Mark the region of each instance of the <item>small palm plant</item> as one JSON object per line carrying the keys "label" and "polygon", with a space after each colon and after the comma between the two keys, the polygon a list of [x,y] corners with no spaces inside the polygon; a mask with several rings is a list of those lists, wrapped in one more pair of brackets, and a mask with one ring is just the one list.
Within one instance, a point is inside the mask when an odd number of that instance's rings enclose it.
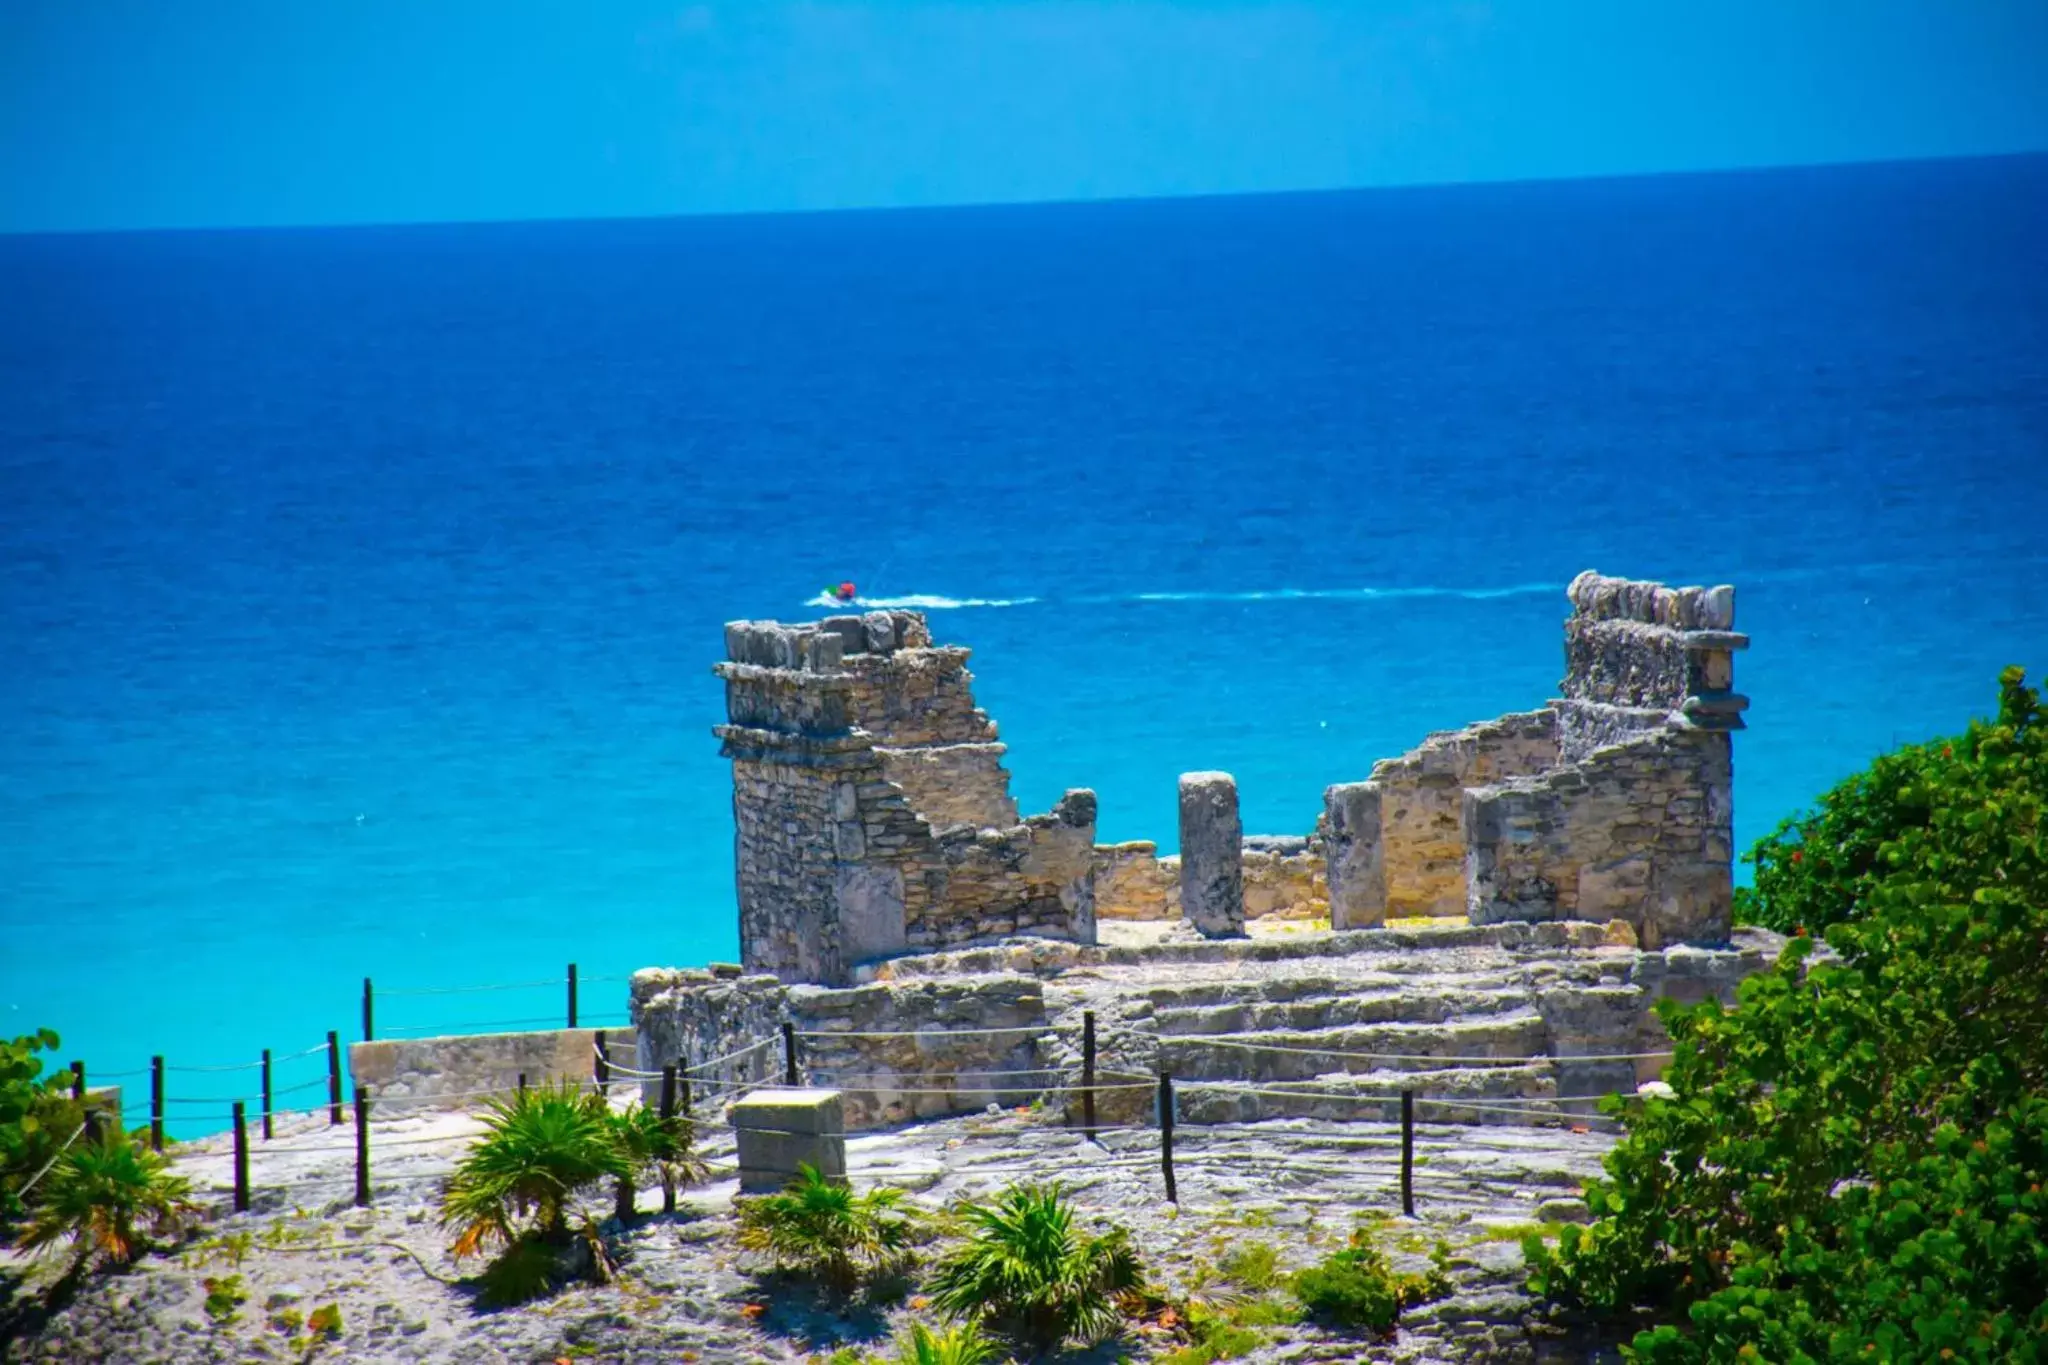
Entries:
{"label": "small palm plant", "polygon": [[743,1201],[738,1207],[741,1247],[770,1255],[779,1269],[815,1277],[828,1291],[843,1295],[851,1292],[865,1276],[906,1269],[911,1259],[912,1219],[900,1210],[903,1192],[879,1186],[857,1196],[847,1184],[829,1180],[808,1164],[799,1166],[799,1175],[780,1193]]}
{"label": "small palm plant", "polygon": [[937,1333],[923,1323],[913,1323],[907,1332],[899,1337],[893,1365],[989,1365],[998,1360],[1000,1353],[996,1345],[982,1334],[977,1324],[972,1321]]}
{"label": "small palm plant", "polygon": [[663,1212],[674,1213],[678,1186],[697,1183],[707,1178],[707,1167],[693,1154],[694,1123],[681,1114],[665,1118],[658,1111],[637,1103],[610,1116],[614,1141],[632,1168],[632,1175],[620,1179],[616,1188],[616,1212],[622,1223],[634,1217],[635,1178],[650,1170],[659,1179],[663,1192]]}
{"label": "small palm plant", "polygon": [[[607,1179],[626,1179],[632,1169],[614,1137],[608,1106],[601,1095],[583,1093],[572,1082],[523,1090],[515,1098],[489,1102],[485,1132],[450,1177],[442,1197],[442,1225],[456,1234],[451,1251],[458,1260],[498,1246],[502,1251],[492,1270],[486,1272],[489,1296],[502,1303],[535,1296],[546,1286],[538,1270],[553,1248],[567,1248],[574,1242],[567,1219],[572,1200],[580,1193]],[[501,1280],[518,1291],[492,1289]],[[527,1273],[513,1276],[515,1266]]]}
{"label": "small palm plant", "polygon": [[76,1143],[59,1154],[44,1174],[29,1221],[16,1241],[23,1250],[50,1251],[67,1244],[77,1248],[73,1271],[82,1270],[97,1255],[117,1265],[128,1265],[155,1240],[175,1238],[198,1215],[189,1180],[170,1171],[167,1158],[134,1141],[115,1125],[109,1123],[100,1135]]}
{"label": "small palm plant", "polygon": [[960,1214],[970,1229],[968,1242],[941,1261],[932,1285],[934,1302],[948,1314],[998,1326],[1038,1352],[1048,1350],[1071,1338],[1090,1342],[1111,1334],[1121,1322],[1116,1299],[1139,1288],[1144,1278],[1140,1264],[1121,1227],[1093,1237],[1076,1229],[1072,1211],[1059,1186],[1014,1185],[1001,1193],[993,1205],[969,1205]]}

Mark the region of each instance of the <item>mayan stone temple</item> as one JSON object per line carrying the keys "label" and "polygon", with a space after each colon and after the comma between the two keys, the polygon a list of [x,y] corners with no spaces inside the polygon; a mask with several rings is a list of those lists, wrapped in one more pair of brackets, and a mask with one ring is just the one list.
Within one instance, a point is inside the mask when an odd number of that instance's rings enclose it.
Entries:
{"label": "mayan stone temple", "polygon": [[[1153,843],[1097,844],[1094,792],[1072,790],[1043,815],[1018,812],[994,723],[974,703],[966,648],[935,643],[921,614],[879,611],[794,625],[743,621],[726,626],[727,722],[716,730],[732,769],[741,965],[637,973],[632,988],[642,1067],[703,1065],[789,1026],[803,1040],[803,1081],[821,1087],[847,1077],[845,1124],[859,1129],[997,1104],[1065,1106],[1077,1081],[1084,1017],[1098,1021],[1104,1066],[1139,1078],[1171,1069],[1190,1122],[1304,1111],[1275,1098],[1290,1086],[1349,1097],[1337,1118],[1417,1084],[1472,1101],[1472,1122],[1505,1121],[1489,1098],[1559,1115],[1656,1078],[1663,1034],[1649,1007],[1661,996],[1723,996],[1768,959],[1769,935],[1731,930],[1732,740],[1748,701],[1733,690],[1734,591],[1611,579],[1587,572],[1570,584],[1560,696],[1539,708],[1428,736],[1416,749],[1322,793],[1312,829],[1285,835],[1244,834],[1232,777],[1194,770],[1180,779],[1178,857],[1159,857]],[[1133,1085],[1122,1107],[1139,1113],[1152,1097]]]}

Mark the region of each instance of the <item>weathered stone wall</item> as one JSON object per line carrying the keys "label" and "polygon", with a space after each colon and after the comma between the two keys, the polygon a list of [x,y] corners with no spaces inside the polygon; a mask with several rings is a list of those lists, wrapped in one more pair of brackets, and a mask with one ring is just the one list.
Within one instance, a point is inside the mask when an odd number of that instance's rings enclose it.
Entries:
{"label": "weathered stone wall", "polygon": [[[785,1074],[780,1034],[786,1015],[786,987],[771,974],[742,975],[731,969],[696,970],[644,969],[634,974],[630,987],[630,1016],[636,1030],[638,1070],[656,1072],[671,1064],[690,1075],[696,1100],[710,1102],[751,1084],[776,1080]],[[643,1097],[649,1102],[658,1102],[658,1082],[643,1080]]]}
{"label": "weathered stone wall", "polygon": [[1674,588],[1586,573],[1568,589],[1574,609],[1566,624],[1564,698],[1555,704],[1562,765],[1551,772],[1475,787],[1463,797],[1462,826],[1467,848],[1468,911],[1476,924],[1505,919],[1573,918],[1627,921],[1647,949],[1673,942],[1725,942],[1732,920],[1732,731],[1741,728],[1746,699],[1732,692],[1732,656],[1748,642],[1734,631],[1733,588]]}
{"label": "weathered stone wall", "polygon": [[[1398,759],[1384,760],[1374,766],[1369,783],[1380,795],[1379,876],[1383,884],[1382,917],[1453,916],[1465,914],[1465,847],[1461,818],[1464,788],[1549,769],[1558,761],[1557,717],[1547,709],[1510,715],[1459,730],[1431,734],[1421,746]],[[1371,919],[1368,904],[1357,906],[1353,913]],[[1330,794],[1326,793],[1325,834],[1328,838]]]}
{"label": "weathered stone wall", "polygon": [[1727,650],[1747,643],[1733,636],[1734,590],[1730,586],[1673,588],[1653,582],[1609,578],[1588,570],[1567,588],[1574,610],[1565,627],[1566,697],[1627,707],[1675,710],[1689,697],[1728,688],[1733,679],[1710,661],[1715,653],[1724,656],[1718,665],[1725,668]]}
{"label": "weathered stone wall", "polygon": [[[784,1074],[780,1035],[785,1020],[799,1032],[799,1067],[802,1083],[843,1091],[847,1126],[853,1131],[983,1108],[992,1102],[1008,1107],[1029,1103],[1056,1081],[1052,1073],[1037,1069],[1037,1038],[1051,1029],[1042,982],[1032,976],[1009,974],[835,988],[784,984],[764,975],[723,981],[701,972],[642,971],[633,978],[633,1016],[638,1028],[640,1069],[656,1071],[669,1064],[694,1067],[700,1086],[707,1074],[720,1082],[722,1093],[744,1082],[779,1083]],[[733,1063],[706,1071],[702,1063],[765,1040],[771,1044]]]}
{"label": "weathered stone wall", "polygon": [[[1247,920],[1271,917],[1301,920],[1321,918],[1331,913],[1323,857],[1313,840],[1296,836],[1246,835],[1243,840],[1242,865],[1244,910]],[[1168,921],[1181,919],[1179,858],[1159,858],[1152,841],[1134,841],[1094,847],[1094,889],[1097,920]]]}
{"label": "weathered stone wall", "polygon": [[908,919],[907,934],[911,947],[929,950],[1020,934],[1094,941],[1093,856],[1096,804],[1093,792],[1070,791],[1047,813],[1006,829],[949,828],[926,846],[906,849],[905,874],[926,887],[927,901]]}
{"label": "weathered stone wall", "polygon": [[1021,817],[1015,801],[1008,793],[1008,775],[1001,762],[1007,747],[996,742],[907,748],[877,747],[886,779],[902,790],[908,802],[935,830],[962,824],[974,827],[1006,827],[1016,825]]}
{"label": "weathered stone wall", "polygon": [[1094,846],[1094,894],[1098,920],[1164,921],[1180,917],[1178,859],[1158,859],[1156,842],[1146,840]]}
{"label": "weathered stone wall", "polygon": [[1249,835],[1243,839],[1242,868],[1244,911],[1247,920],[1271,917],[1300,920],[1322,918],[1329,914],[1329,896],[1323,858],[1310,839],[1298,836]]}
{"label": "weathered stone wall", "polygon": [[796,626],[743,621],[727,626],[728,660],[715,669],[726,683],[729,722],[717,729],[734,774],[735,859],[744,967],[789,981],[844,983],[853,964],[913,948],[930,949],[1019,932],[1093,940],[1093,795],[1071,791],[1049,815],[1018,821],[993,723],[974,705],[964,649],[933,647],[922,616],[879,612]]}
{"label": "weathered stone wall", "polygon": [[1029,976],[1007,975],[956,981],[926,981],[835,990],[800,987],[791,989],[789,1007],[802,1033],[800,1062],[807,1084],[836,1087],[845,1094],[848,1127],[862,1129],[984,1108],[992,1102],[1007,1108],[1029,1104],[1056,1079],[1037,1068],[1036,1039],[1051,1028],[1041,982]]}
{"label": "weathered stone wall", "polygon": [[1575,767],[1471,790],[1464,796],[1471,920],[1480,924],[1512,919],[1625,920],[1648,949],[1674,942],[1725,942],[1731,925],[1730,736],[1679,722],[1622,745],[1603,748]]}
{"label": "weathered stone wall", "polygon": [[519,1033],[483,1034],[357,1042],[349,1046],[348,1061],[351,1084],[368,1088],[373,1106],[379,1101],[404,1102],[406,1108],[476,1108],[482,1092],[511,1093],[522,1075],[534,1086],[566,1080],[584,1082],[592,1080],[597,1035],[606,1032],[608,1054],[621,1064],[637,1065],[633,1033],[627,1030],[557,1029]]}
{"label": "weathered stone wall", "polygon": [[1673,714],[1683,715],[1705,729],[1740,730],[1747,699],[1733,693],[1733,652],[1746,648],[1749,640],[1734,631],[1735,594],[1732,586],[1671,588],[1657,583],[1605,577],[1589,571],[1576,577],[1567,592],[1574,608],[1565,625],[1566,671],[1559,705],[1562,762],[1576,763],[1595,750],[1660,725]]}

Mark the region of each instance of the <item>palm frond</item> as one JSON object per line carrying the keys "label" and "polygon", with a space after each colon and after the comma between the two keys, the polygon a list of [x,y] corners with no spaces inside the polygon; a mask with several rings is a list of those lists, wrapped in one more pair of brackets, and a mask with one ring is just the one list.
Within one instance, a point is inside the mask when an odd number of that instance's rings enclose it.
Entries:
{"label": "palm frond", "polygon": [[849,1186],[826,1179],[814,1168],[803,1164],[796,1179],[782,1192],[743,1201],[739,1207],[741,1247],[767,1255],[782,1269],[813,1276],[835,1292],[849,1292],[864,1274],[895,1268],[909,1259],[913,1228],[910,1218],[899,1210],[903,1193],[883,1186],[858,1195]]}
{"label": "palm frond", "polygon": [[578,1193],[603,1180],[629,1177],[635,1169],[617,1144],[603,1097],[582,1092],[572,1083],[528,1089],[509,1099],[494,1100],[488,1105],[484,1133],[463,1158],[443,1189],[441,1224],[456,1234],[454,1248],[457,1255],[475,1254],[487,1245],[509,1243],[521,1222],[547,1234],[565,1231],[567,1206]]}
{"label": "palm frond", "polygon": [[932,1283],[933,1301],[948,1315],[998,1325],[1040,1349],[1068,1339],[1095,1340],[1112,1333],[1121,1322],[1116,1299],[1142,1283],[1142,1267],[1122,1228],[1097,1236],[1084,1235],[1075,1228],[1072,1211],[1059,1187],[1020,1185],[1004,1190],[991,1205],[968,1206],[961,1215],[970,1230],[966,1243],[943,1260]]}
{"label": "palm frond", "polygon": [[133,1142],[119,1127],[111,1127],[97,1138],[76,1145],[61,1154],[45,1175],[33,1215],[16,1242],[22,1249],[48,1254],[67,1246],[74,1248],[81,1263],[99,1254],[121,1265],[133,1260],[152,1239],[175,1237],[198,1215],[188,1178],[171,1173],[165,1157]]}

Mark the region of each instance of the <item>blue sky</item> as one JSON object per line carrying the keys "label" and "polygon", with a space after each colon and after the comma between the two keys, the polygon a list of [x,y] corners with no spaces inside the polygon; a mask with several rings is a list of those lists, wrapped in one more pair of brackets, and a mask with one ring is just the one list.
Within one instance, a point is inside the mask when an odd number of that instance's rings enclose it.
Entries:
{"label": "blue sky", "polygon": [[577,217],[1166,195],[1602,174],[2048,150],[2048,0],[1301,0],[1297,3],[1016,0],[765,0],[686,4],[637,0],[5,0],[0,5],[0,231]]}

